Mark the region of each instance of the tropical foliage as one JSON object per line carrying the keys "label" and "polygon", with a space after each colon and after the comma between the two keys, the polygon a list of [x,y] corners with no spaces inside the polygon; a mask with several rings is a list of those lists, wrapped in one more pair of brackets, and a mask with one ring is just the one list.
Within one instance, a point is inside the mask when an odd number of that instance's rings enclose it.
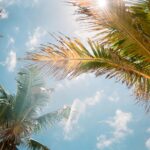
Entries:
{"label": "tropical foliage", "polygon": [[44,127],[50,127],[57,121],[63,118],[68,116],[70,110],[69,107],[64,108],[56,111],[55,112],[45,113],[42,110],[49,104],[50,100],[50,98],[51,90],[46,88],[45,85],[44,81],[41,77],[40,75],[35,68],[30,68],[32,69],[23,69],[18,73],[17,84],[17,91],[16,95],[12,95],[7,93],[1,85],[0,88],[0,150],[14,150],[19,149],[20,144],[21,145],[25,146],[29,149],[34,150],[49,150],[49,148],[47,147],[35,140],[31,139],[31,135],[34,134],[38,133]]}
{"label": "tropical foliage", "polygon": [[43,45],[41,50],[39,52],[29,53],[27,59],[35,61],[37,65],[51,73],[55,76],[60,78],[69,77],[75,77],[83,73],[88,72],[94,72],[98,76],[105,74],[107,78],[115,77],[119,81],[126,84],[130,88],[134,89],[134,92],[137,98],[144,100],[144,104],[146,102],[148,108],[148,103],[150,99],[150,0],[139,0],[135,1],[127,0],[106,0],[107,4],[104,8],[100,8],[98,4],[100,0],[82,0],[84,1],[76,0],[70,0],[68,3],[76,8],[76,15],[78,16],[78,20],[84,27],[88,32],[91,31],[94,36],[93,38],[88,40],[87,43],[82,43],[82,41],[76,38],[70,38],[61,35],[56,37],[57,42],[59,43]]}

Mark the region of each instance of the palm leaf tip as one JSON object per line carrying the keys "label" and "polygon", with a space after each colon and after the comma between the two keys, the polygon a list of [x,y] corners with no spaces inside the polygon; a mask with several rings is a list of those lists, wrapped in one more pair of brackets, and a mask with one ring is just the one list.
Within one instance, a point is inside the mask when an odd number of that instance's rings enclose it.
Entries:
{"label": "palm leaf tip", "polygon": [[52,126],[55,122],[56,124],[56,121],[60,121],[64,119],[67,119],[69,117],[70,111],[71,108],[68,106],[66,107],[65,107],[62,109],[60,109],[54,112],[48,113],[38,117],[39,118],[36,118],[37,123],[36,128],[36,129],[40,130],[39,129],[44,127],[47,128],[48,126]]}
{"label": "palm leaf tip", "polygon": [[29,139],[27,144],[26,147],[31,150],[50,150],[48,147],[42,144],[35,140],[31,139]]}

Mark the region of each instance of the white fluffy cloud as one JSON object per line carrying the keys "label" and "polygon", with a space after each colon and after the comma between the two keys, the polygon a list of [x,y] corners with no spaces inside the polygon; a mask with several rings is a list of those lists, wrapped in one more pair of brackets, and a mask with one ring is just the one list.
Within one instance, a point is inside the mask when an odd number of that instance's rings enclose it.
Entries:
{"label": "white fluffy cloud", "polygon": [[101,150],[105,148],[109,147],[113,144],[118,142],[126,136],[131,133],[132,133],[132,130],[128,128],[128,124],[131,122],[132,118],[132,114],[130,113],[124,112],[120,110],[117,110],[116,113],[116,115],[112,118],[106,121],[107,124],[114,129],[113,134],[112,132],[112,137],[108,137],[105,135],[101,135],[98,137],[97,138],[97,148]]}
{"label": "white fluffy cloud", "polygon": [[85,101],[78,100],[80,99],[75,99],[73,102],[72,107],[71,105],[71,110],[70,115],[67,121],[64,126],[64,138],[67,140],[71,140],[78,131],[77,132],[77,128],[79,131],[79,128],[78,123],[81,116],[82,115],[84,114],[87,108],[88,107],[93,106],[100,102],[102,95],[102,91],[97,91],[93,97],[90,97],[84,100]]}
{"label": "white fluffy cloud", "polygon": [[34,32],[29,34],[29,37],[27,42],[26,43],[27,48],[31,51],[35,49],[37,47],[38,47],[41,41],[44,37],[46,35],[46,31],[42,28],[41,27],[37,27],[34,31]]}
{"label": "white fluffy cloud", "polygon": [[4,19],[8,18],[8,12],[4,9],[3,8],[0,14],[0,18],[2,19]]}
{"label": "white fluffy cloud", "polygon": [[17,61],[16,57],[16,53],[14,51],[10,51],[8,55],[4,64],[4,66],[6,66],[8,70],[8,71],[13,72],[16,66]]}

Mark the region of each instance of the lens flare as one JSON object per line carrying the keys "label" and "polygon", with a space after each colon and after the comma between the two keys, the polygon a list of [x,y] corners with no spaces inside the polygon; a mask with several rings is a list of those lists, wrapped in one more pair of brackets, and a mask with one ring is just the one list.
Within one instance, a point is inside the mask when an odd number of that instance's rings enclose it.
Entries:
{"label": "lens flare", "polygon": [[106,0],[98,0],[98,4],[100,8],[105,8],[107,4]]}

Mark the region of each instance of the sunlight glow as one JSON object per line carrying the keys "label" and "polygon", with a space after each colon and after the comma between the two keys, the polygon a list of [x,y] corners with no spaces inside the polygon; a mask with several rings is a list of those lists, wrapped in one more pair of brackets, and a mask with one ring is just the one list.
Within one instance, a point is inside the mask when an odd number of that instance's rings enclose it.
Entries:
{"label": "sunlight glow", "polygon": [[100,8],[105,8],[107,4],[106,0],[98,0],[98,4]]}

